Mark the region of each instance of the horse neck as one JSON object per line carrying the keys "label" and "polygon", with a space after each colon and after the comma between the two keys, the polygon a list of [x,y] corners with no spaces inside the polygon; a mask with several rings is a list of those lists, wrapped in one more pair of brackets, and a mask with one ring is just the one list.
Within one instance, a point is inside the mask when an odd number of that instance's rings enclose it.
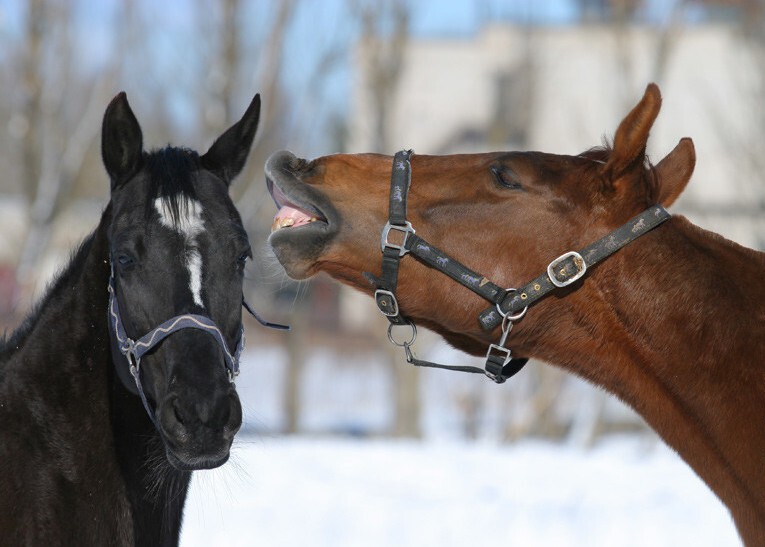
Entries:
{"label": "horse neck", "polygon": [[[761,455],[765,450],[765,429],[761,424],[765,409],[765,384],[761,370],[765,346],[765,315],[763,311],[765,256],[696,227],[682,217],[677,217],[627,247],[597,267],[583,286],[556,303],[548,302],[538,344],[543,348],[543,359],[561,365],[610,390],[633,406],[649,423],[684,458],[730,508],[745,541],[752,544],[765,544],[765,477],[761,471]],[[560,306],[572,306],[563,315]]]}

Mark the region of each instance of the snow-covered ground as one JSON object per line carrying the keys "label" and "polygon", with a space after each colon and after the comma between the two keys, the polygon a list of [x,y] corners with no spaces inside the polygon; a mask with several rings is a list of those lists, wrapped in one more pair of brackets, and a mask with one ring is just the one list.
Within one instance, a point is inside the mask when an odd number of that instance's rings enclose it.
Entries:
{"label": "snow-covered ground", "polygon": [[285,547],[381,547],[582,546],[721,547],[741,545],[725,508],[682,461],[660,443],[634,438],[611,439],[590,450],[555,444],[526,441],[513,445],[317,438],[247,436],[238,440],[230,462],[218,470],[195,473],[187,506],[182,547],[246,546]]}
{"label": "snow-covered ground", "polygon": [[[318,436],[277,437],[284,421],[281,400],[286,372],[285,348],[261,346],[246,352],[237,384],[245,412],[245,425],[235,443],[230,462],[218,470],[195,473],[186,510],[182,547],[466,547],[507,546],[530,547],[665,546],[724,547],[741,545],[726,509],[681,459],[650,433],[621,437],[604,437],[590,450],[571,442],[557,443],[525,440],[510,444],[501,444],[496,422],[483,418],[478,441],[467,442],[462,435],[462,420],[454,401],[467,388],[484,397],[487,416],[515,414],[502,398],[521,391],[531,372],[526,370],[499,387],[479,377],[442,371],[423,371],[423,442],[386,440],[378,436],[391,427],[391,363],[373,354],[337,356],[315,347],[301,374],[302,430],[310,432],[353,432],[367,437]],[[579,387],[573,399],[562,399],[565,408],[582,407],[588,396]],[[465,355],[425,355],[446,362],[464,362]]]}

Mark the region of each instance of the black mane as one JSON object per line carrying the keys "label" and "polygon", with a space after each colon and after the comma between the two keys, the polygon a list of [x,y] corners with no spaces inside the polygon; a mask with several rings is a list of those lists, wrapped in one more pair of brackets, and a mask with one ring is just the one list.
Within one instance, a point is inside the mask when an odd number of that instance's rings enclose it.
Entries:
{"label": "black mane", "polygon": [[59,270],[55,277],[48,284],[43,296],[33,307],[19,326],[9,335],[4,332],[0,338],[0,365],[14,354],[16,350],[23,346],[37,323],[40,315],[50,301],[54,299],[64,290],[72,285],[73,277],[79,274],[81,268],[90,252],[95,233],[93,232],[84,239],[77,248],[73,250],[69,262]]}

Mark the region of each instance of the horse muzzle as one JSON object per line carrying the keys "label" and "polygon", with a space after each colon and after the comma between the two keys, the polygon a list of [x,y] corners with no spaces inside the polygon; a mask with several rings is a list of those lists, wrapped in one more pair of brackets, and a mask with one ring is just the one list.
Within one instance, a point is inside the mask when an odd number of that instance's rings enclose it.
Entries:
{"label": "horse muzzle", "polygon": [[217,468],[228,460],[232,442],[242,423],[242,410],[239,398],[232,386],[216,397],[198,397],[191,394],[182,395],[176,391],[167,395],[161,402],[157,411],[157,421],[164,440],[168,461],[176,468],[186,471]]}

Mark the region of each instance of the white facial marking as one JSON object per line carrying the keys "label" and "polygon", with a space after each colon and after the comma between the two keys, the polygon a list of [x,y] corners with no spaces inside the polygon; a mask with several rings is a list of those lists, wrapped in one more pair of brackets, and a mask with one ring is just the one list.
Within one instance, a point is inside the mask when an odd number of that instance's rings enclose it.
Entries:
{"label": "white facial marking", "polygon": [[157,198],[154,203],[155,208],[159,214],[161,224],[183,235],[185,239],[186,248],[186,266],[189,271],[190,279],[189,285],[194,303],[204,308],[201,296],[202,284],[202,258],[196,244],[196,236],[204,231],[204,222],[202,216],[202,206],[198,201],[183,197],[180,201],[180,215],[177,223],[174,223],[168,204],[163,198]]}

